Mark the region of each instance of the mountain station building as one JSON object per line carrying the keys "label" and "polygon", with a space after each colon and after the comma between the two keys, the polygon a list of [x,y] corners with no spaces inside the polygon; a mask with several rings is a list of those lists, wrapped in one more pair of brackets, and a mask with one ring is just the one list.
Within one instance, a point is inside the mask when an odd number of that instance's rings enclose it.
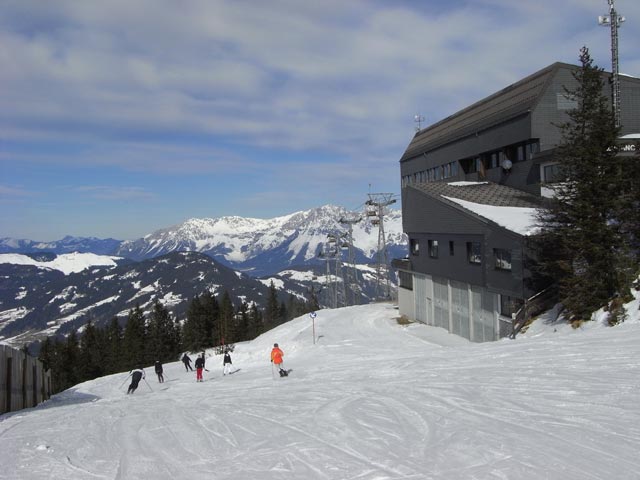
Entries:
{"label": "mountain station building", "polygon": [[[399,276],[398,301],[400,313],[409,319],[440,327],[476,342],[491,341],[511,334],[516,313],[540,292],[530,284],[531,274],[527,262],[531,252],[527,241],[535,231],[535,212],[552,193],[546,186],[557,179],[557,164],[554,160],[554,150],[562,139],[558,125],[569,120],[566,112],[578,106],[565,91],[577,86],[572,74],[579,67],[563,63],[555,63],[416,133],[400,159],[403,230],[409,238],[409,255],[403,259],[395,259],[392,263]],[[640,79],[620,75],[621,152],[638,162],[637,150],[640,128]],[[609,82],[610,74],[603,72],[606,77],[603,94],[610,97]]]}

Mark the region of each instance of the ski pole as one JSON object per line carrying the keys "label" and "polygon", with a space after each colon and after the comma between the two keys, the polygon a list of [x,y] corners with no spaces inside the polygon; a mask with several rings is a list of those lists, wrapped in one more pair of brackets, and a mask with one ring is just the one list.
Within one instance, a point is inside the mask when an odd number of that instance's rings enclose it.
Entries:
{"label": "ski pole", "polygon": [[143,378],[143,379],[145,383],[145,385],[146,383],[148,387],[153,393],[153,390],[148,383],[144,377]]}
{"label": "ski pole", "polygon": [[130,376],[131,375],[128,375],[119,387],[119,389],[122,388],[122,387],[127,381]]}
{"label": "ski pole", "polygon": [[273,365],[273,362],[271,362],[271,365],[272,369],[271,367],[272,373],[272,378],[275,382],[275,377]]}

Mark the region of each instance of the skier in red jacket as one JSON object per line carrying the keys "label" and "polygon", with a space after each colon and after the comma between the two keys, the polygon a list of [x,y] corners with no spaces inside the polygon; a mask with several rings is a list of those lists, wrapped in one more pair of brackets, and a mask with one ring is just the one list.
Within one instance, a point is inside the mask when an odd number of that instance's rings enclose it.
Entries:
{"label": "skier in red jacket", "polygon": [[283,358],[284,354],[282,350],[279,348],[278,343],[275,343],[273,348],[271,352],[271,362],[277,366],[279,371],[280,377],[285,376],[289,373],[282,367],[283,363]]}

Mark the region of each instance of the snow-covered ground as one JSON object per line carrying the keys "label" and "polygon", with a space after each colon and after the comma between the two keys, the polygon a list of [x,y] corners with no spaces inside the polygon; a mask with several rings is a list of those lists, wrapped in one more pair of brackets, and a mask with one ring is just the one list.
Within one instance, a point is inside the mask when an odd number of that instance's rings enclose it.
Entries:
{"label": "snow-covered ground", "polygon": [[52,261],[40,261],[23,254],[0,254],[0,263],[4,263],[20,265],[31,265],[43,269],[58,270],[62,272],[66,275],[84,270],[93,266],[106,266],[113,267],[117,266],[116,260],[121,259],[119,257],[100,255],[89,253],[81,253],[76,252],[58,255]]}
{"label": "snow-covered ground", "polygon": [[[7,479],[302,479],[403,479],[598,480],[640,478],[640,329],[636,301],[632,317],[619,327],[603,328],[596,321],[581,331],[548,324],[543,319],[520,338],[476,345],[436,328],[419,325],[399,326],[395,320],[399,313],[389,303],[320,311],[315,321],[316,340],[313,344],[311,320],[307,315],[274,329],[251,342],[237,345],[232,357],[238,372],[223,378],[221,356],[209,355],[203,384],[179,363],[165,365],[167,382],[159,385],[151,368],[147,368],[147,379],[133,395],[125,395],[126,373],[89,381],[58,395],[40,407],[0,416],[0,478]],[[273,377],[269,354],[274,341],[284,349],[286,366],[294,370],[288,378]]]}

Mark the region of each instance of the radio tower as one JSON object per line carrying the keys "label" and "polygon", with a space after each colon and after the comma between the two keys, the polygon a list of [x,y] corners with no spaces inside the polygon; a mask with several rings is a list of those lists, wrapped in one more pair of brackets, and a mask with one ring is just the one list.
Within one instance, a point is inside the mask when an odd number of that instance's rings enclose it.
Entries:
{"label": "radio tower", "polygon": [[603,26],[610,26],[611,36],[612,73],[611,84],[612,82],[612,102],[614,117],[615,127],[621,126],[620,115],[620,94],[619,71],[618,42],[618,29],[625,20],[623,16],[618,15],[614,5],[614,0],[608,0],[609,8],[609,14],[597,17],[599,24]]}
{"label": "radio tower", "polygon": [[359,298],[359,289],[357,283],[357,273],[355,265],[355,257],[353,243],[353,225],[361,221],[362,217],[358,216],[357,218],[351,218],[349,219],[344,217],[340,218],[339,223],[347,225],[348,231],[346,235],[346,245],[344,244],[341,246],[348,249],[347,262],[347,267],[344,271],[344,285],[347,286],[351,296],[351,300],[350,304],[345,294],[345,306],[358,304]]}
{"label": "radio tower", "polygon": [[367,216],[371,218],[371,224],[378,227],[378,240],[376,270],[376,294],[377,298],[386,300],[391,299],[391,294],[389,274],[390,271],[388,253],[384,229],[384,216],[386,207],[396,202],[396,200],[392,198],[393,194],[389,193],[368,193],[369,200],[365,202]]}

